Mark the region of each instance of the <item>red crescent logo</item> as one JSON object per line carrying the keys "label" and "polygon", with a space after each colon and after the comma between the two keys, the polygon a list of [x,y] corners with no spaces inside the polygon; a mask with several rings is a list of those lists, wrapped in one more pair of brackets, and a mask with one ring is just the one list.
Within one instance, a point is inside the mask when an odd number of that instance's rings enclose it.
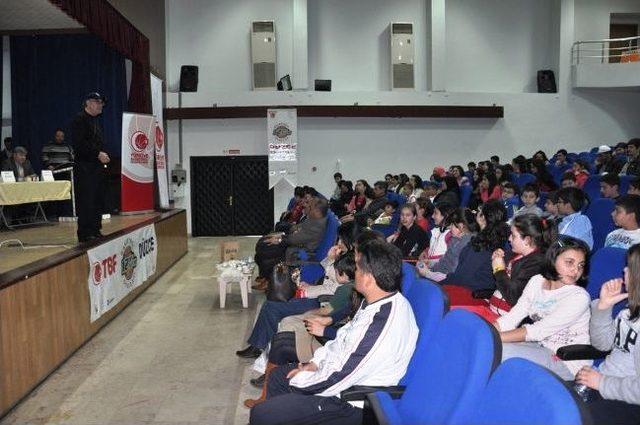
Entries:
{"label": "red crescent logo", "polygon": [[133,150],[137,152],[142,152],[146,149],[149,144],[149,140],[146,134],[140,131],[136,131],[131,137],[130,144]]}

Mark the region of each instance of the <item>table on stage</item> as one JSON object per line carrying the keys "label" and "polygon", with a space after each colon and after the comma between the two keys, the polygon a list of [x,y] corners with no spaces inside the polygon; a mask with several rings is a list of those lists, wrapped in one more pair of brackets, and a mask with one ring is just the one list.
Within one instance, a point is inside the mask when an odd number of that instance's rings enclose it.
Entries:
{"label": "table on stage", "polygon": [[33,216],[33,220],[26,225],[49,223],[47,219],[41,204],[42,202],[68,200],[71,196],[71,181],[58,180],[60,181],[42,181],[16,182],[0,183],[0,222],[10,229],[20,225],[10,225],[5,215],[4,210],[5,206],[12,206],[32,203],[36,203],[36,209]]}

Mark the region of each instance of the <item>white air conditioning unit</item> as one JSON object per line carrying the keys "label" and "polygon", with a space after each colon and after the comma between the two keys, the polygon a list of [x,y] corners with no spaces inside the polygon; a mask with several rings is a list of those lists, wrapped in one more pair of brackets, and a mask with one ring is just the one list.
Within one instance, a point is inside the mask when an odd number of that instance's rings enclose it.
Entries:
{"label": "white air conditioning unit", "polygon": [[413,23],[391,23],[390,28],[391,74],[391,86],[392,90],[409,90],[415,88],[414,75],[414,46]]}
{"label": "white air conditioning unit", "polygon": [[251,50],[252,72],[252,84],[253,90],[275,90],[277,82],[276,77],[276,49],[275,28],[274,21],[253,21],[251,28]]}

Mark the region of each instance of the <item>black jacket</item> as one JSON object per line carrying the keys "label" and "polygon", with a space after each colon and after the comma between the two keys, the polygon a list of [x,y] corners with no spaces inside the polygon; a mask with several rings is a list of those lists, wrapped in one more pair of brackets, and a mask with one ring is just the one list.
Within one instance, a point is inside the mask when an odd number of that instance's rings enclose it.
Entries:
{"label": "black jacket", "polygon": [[97,118],[90,115],[83,110],[75,117],[71,125],[73,142],[73,148],[76,164],[80,164],[86,167],[88,166],[98,168],[102,165],[98,158],[99,153],[104,150],[104,144],[102,128]]}
{"label": "black jacket", "polygon": [[397,237],[393,244],[402,251],[403,258],[417,258],[423,250],[429,245],[430,237],[426,232],[415,223],[408,229],[401,225],[398,237]]}
{"label": "black jacket", "polygon": [[[6,160],[2,163],[2,171],[13,171],[14,175],[17,182],[19,177],[18,172],[18,168],[13,158]],[[27,159],[22,166],[24,170],[24,175],[25,177],[36,174],[29,160]]]}
{"label": "black jacket", "polygon": [[[505,271],[500,271],[494,274],[496,285],[505,299],[512,307],[516,304],[529,280],[536,275],[542,273],[545,255],[537,251],[528,255],[513,263],[510,278]],[[509,257],[513,258],[513,254]]]}

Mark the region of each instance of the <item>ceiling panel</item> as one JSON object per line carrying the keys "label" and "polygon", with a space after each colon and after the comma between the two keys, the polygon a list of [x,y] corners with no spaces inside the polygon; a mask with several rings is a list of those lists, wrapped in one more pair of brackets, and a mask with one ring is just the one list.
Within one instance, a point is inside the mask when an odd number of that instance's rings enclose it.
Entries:
{"label": "ceiling panel", "polygon": [[47,0],[0,0],[0,31],[28,30],[39,29],[70,29],[83,28],[85,27],[54,6]]}

